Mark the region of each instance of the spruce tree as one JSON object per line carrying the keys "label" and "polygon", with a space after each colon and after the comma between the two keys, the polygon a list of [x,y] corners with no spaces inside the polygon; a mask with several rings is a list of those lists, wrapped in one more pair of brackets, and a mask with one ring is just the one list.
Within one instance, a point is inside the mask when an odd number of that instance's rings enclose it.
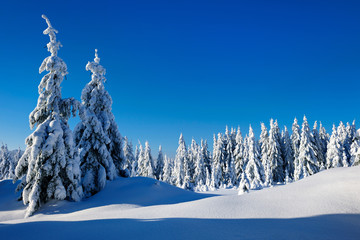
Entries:
{"label": "spruce tree", "polygon": [[269,137],[267,129],[264,123],[261,123],[261,131],[259,143],[260,147],[261,159],[264,170],[264,186],[271,186],[273,182],[272,172],[270,163],[269,158],[269,148],[270,150],[269,141]]}
{"label": "spruce tree", "polygon": [[183,187],[184,182],[185,174],[184,164],[188,157],[187,154],[187,150],[185,142],[183,136],[183,134],[181,134],[179,138],[179,145],[177,149],[175,158],[174,169],[173,174],[175,178],[174,182],[176,186],[181,187]]}
{"label": "spruce tree", "polygon": [[270,124],[269,139],[268,160],[270,164],[271,171],[272,177],[274,182],[284,182],[285,178],[285,174],[284,163],[282,156],[281,150],[281,146],[280,142],[281,140],[280,135],[280,131],[276,120],[274,123],[273,119],[271,119]]}
{"label": "spruce tree", "polygon": [[0,180],[5,179],[12,179],[14,176],[15,165],[14,164],[14,159],[10,153],[8,149],[7,145],[3,144],[2,145],[0,148]]}
{"label": "spruce tree", "polygon": [[154,165],[155,169],[155,177],[157,180],[161,180],[162,173],[164,166],[164,158],[162,150],[162,146],[160,144],[159,149],[159,150],[155,166]]}
{"label": "spruce tree", "polygon": [[68,125],[68,119],[72,113],[76,110],[76,105],[74,99],[62,99],[60,85],[67,73],[67,67],[63,60],[57,56],[58,51],[61,45],[56,39],[57,30],[53,28],[49,20],[43,15],[42,17],[46,20],[48,27],[43,33],[50,36],[50,41],[47,45],[48,51],[52,54],[44,60],[39,69],[40,74],[45,70],[49,72],[42,79],[38,88],[39,92],[38,104],[29,117],[30,127],[32,128],[36,125],[36,129],[26,140],[27,147],[16,168],[14,181],[22,179],[21,183],[18,186],[18,190],[22,189],[22,198],[24,205],[29,204],[26,211],[26,217],[31,215],[43,204],[52,199],[61,200],[67,198],[71,200],[78,201],[82,198],[83,194],[80,182],[81,175],[79,165],[79,160],[76,156],[73,138],[73,134]]}
{"label": "spruce tree", "polygon": [[296,169],[294,174],[295,180],[299,180],[300,179],[316,173],[319,171],[319,168],[316,155],[315,154],[315,150],[316,146],[314,145],[314,141],[311,134],[308,122],[307,121],[306,116],[304,116],[303,120],[301,136],[301,140],[300,144],[298,160],[299,163]]}
{"label": "spruce tree", "polygon": [[222,184],[222,170],[221,163],[223,147],[222,137],[220,133],[219,132],[218,137],[217,139],[214,133],[213,141],[214,139],[213,150],[213,158],[212,167],[211,182],[210,186],[212,189],[216,189],[220,187]]}
{"label": "spruce tree", "polygon": [[296,169],[299,169],[303,167],[299,166],[299,151],[301,139],[301,135],[300,126],[298,125],[298,121],[296,117],[292,125],[292,133],[291,138],[292,146],[294,157],[294,180],[295,178],[295,173]]}
{"label": "spruce tree", "polygon": [[246,172],[243,172],[241,175],[241,179],[239,185],[238,191],[238,195],[241,195],[245,193],[248,193],[250,189],[250,184],[249,180],[246,175]]}
{"label": "spruce tree", "polygon": [[321,138],[320,140],[320,135],[317,129],[317,121],[315,121],[312,132],[312,139],[314,148],[315,156],[316,156],[319,169],[324,169],[326,164],[326,157],[324,154],[323,148],[322,143],[323,145]]}
{"label": "spruce tree", "polygon": [[294,155],[292,147],[292,143],[290,139],[289,133],[287,127],[285,126],[282,136],[282,141],[283,147],[282,154],[283,152],[283,157],[285,164],[285,177],[287,177],[288,181],[292,179],[293,179],[294,169]]}
{"label": "spruce tree", "polygon": [[132,169],[134,165],[135,159],[133,151],[133,146],[131,142],[131,140],[130,142],[126,136],[125,136],[123,140],[123,158],[124,158],[122,162],[123,162],[123,164],[121,168],[125,170],[126,172],[126,176],[131,176],[131,174],[133,171],[133,169]]}
{"label": "spruce tree", "polygon": [[200,149],[202,155],[204,159],[204,166],[209,173],[211,174],[211,155],[208,149],[208,147],[207,140],[205,140],[201,139],[201,146],[200,144],[201,149],[201,151]]}
{"label": "spruce tree", "polygon": [[143,149],[142,145],[140,145],[139,162],[138,171],[140,176],[152,178],[154,178],[154,174],[153,161],[151,153],[151,149],[149,144],[147,140],[145,143],[145,149]]}
{"label": "spruce tree", "polygon": [[330,139],[330,141],[327,148],[326,161],[326,166],[329,170],[329,168],[340,167],[342,166],[342,161],[343,155],[342,153],[340,140],[338,136],[338,132],[334,124],[333,126],[332,133]]}
{"label": "spruce tree", "polygon": [[205,166],[204,157],[202,151],[198,151],[197,154],[195,167],[194,180],[194,184],[197,190],[206,190],[204,186],[206,185],[206,176],[207,170]]}
{"label": "spruce tree", "polygon": [[258,145],[254,135],[252,127],[250,126],[249,130],[248,147],[248,160],[245,171],[246,175],[247,176],[250,183],[250,188],[253,189],[257,189],[261,187],[264,181],[264,175],[263,168],[260,157],[260,153]]}
{"label": "spruce tree", "polygon": [[242,172],[243,174],[245,162],[244,161],[244,144],[242,134],[240,128],[241,127],[238,127],[236,136],[235,140],[236,144],[234,152],[234,156],[235,174],[235,180],[234,184],[237,185],[240,183],[241,177]]}
{"label": "spruce tree", "polygon": [[172,169],[173,165],[172,164],[172,160],[165,155],[164,160],[164,168],[163,168],[161,180],[165,182],[170,184],[174,184],[172,180]]}
{"label": "spruce tree", "polygon": [[351,156],[350,166],[355,166],[360,164],[360,132],[358,131],[356,132],[355,132],[352,144],[351,143],[351,148],[350,152]]}
{"label": "spruce tree", "polygon": [[138,168],[139,152],[139,148],[140,147],[136,146],[135,151],[134,160],[132,164],[132,168],[131,175],[133,177],[138,176]]}

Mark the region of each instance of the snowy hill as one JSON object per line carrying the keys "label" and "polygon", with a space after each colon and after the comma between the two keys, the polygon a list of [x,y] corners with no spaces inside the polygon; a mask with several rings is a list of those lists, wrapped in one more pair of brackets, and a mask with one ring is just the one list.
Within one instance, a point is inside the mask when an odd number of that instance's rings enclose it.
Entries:
{"label": "snowy hill", "polygon": [[115,239],[360,239],[360,166],[351,168],[338,168],[325,171],[291,184],[265,189],[238,196],[235,190],[222,190],[210,193],[195,193],[176,188],[167,184],[147,178],[118,179],[107,184],[105,189],[94,196],[79,203],[63,201],[48,203],[32,217],[23,220],[25,209],[22,203],[16,201],[15,186],[8,180],[0,182],[0,238],[25,239],[73,239],[79,237],[83,239],[96,239],[100,238]]}

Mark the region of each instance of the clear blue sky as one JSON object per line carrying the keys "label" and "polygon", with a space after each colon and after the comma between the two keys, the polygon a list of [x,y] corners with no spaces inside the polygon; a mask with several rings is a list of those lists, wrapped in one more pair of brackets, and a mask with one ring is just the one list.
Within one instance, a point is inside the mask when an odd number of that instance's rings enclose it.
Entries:
{"label": "clear blue sky", "polygon": [[45,47],[49,38],[41,33],[47,27],[40,14],[46,14],[59,32],[58,38],[63,45],[58,54],[67,63],[69,74],[62,84],[63,96],[80,98],[81,90],[90,79],[90,73],[85,71],[86,62],[93,59],[94,49],[98,47],[102,65],[108,70],[106,87],[113,99],[113,112],[122,134],[128,136],[133,142],[149,140],[154,156],[161,143],[165,151],[174,156],[179,135],[182,131],[188,144],[193,136],[197,141],[205,137],[212,145],[212,134],[224,130],[226,125],[235,127],[240,126],[245,135],[251,123],[258,137],[260,130],[260,121],[268,124],[270,118],[278,119],[280,126],[286,125],[290,127],[295,117],[301,118],[306,114],[312,126],[314,120],[321,120],[329,132],[332,124],[359,119],[360,55],[360,1],[355,1],[184,1],[102,1],[1,1],[0,6],[0,68],[1,72],[0,103],[0,141],[7,143],[10,148],[25,147],[24,140],[32,132],[29,128],[28,115],[34,109],[38,97],[37,88],[42,76],[37,73],[43,59],[49,55]]}

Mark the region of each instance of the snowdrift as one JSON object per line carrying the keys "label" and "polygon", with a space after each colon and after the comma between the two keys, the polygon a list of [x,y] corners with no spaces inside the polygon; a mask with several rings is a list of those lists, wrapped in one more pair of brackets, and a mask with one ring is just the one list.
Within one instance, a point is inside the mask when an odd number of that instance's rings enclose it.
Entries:
{"label": "snowdrift", "polygon": [[94,196],[79,203],[63,201],[51,202],[43,206],[40,211],[32,217],[23,220],[25,208],[14,193],[15,186],[9,181],[0,181],[0,235],[2,239],[40,239],[51,238],[51,240],[80,237],[86,239],[106,238],[111,239],[268,239],[360,239],[360,167],[352,167],[327,170],[294,183],[265,189],[238,196],[235,190],[225,190],[209,193],[196,193],[183,190],[155,180],[141,177],[126,179],[118,179],[108,183],[105,189]]}

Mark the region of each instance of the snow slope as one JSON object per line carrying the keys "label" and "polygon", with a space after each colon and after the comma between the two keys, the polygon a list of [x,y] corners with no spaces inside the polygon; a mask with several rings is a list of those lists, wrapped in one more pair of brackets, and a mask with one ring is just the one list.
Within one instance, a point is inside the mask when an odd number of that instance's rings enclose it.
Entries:
{"label": "snow slope", "polygon": [[43,239],[72,239],[76,238],[89,239],[105,238],[112,239],[360,239],[360,167],[352,167],[327,170],[294,183],[261,190],[238,196],[235,190],[222,190],[210,193],[195,193],[176,188],[162,182],[158,183],[153,179],[143,178],[118,179],[108,183],[105,189],[96,195],[79,203],[63,201],[47,203],[35,216],[23,220],[25,206],[20,202],[16,202],[17,195],[13,194],[15,187],[10,181],[0,181],[0,237],[7,236],[15,239]]}

